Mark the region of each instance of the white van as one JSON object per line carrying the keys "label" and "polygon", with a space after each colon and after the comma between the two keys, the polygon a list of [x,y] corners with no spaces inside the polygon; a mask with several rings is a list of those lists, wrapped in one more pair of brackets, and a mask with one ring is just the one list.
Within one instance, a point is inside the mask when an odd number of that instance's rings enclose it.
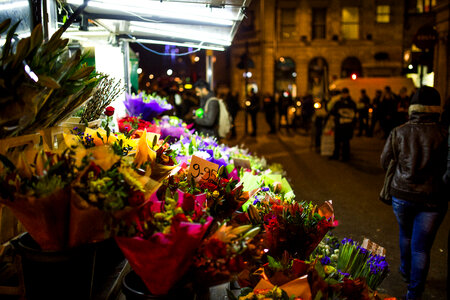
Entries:
{"label": "white van", "polygon": [[368,96],[371,100],[375,97],[375,91],[379,90],[383,91],[386,86],[390,86],[393,93],[398,94],[401,88],[404,87],[407,89],[407,94],[410,95],[414,92],[416,88],[412,79],[403,77],[362,77],[354,80],[348,78],[338,79],[332,83],[329,87],[330,91],[335,90],[341,90],[345,87],[349,89],[350,95],[355,102],[358,102],[361,95],[361,89],[365,89]]}

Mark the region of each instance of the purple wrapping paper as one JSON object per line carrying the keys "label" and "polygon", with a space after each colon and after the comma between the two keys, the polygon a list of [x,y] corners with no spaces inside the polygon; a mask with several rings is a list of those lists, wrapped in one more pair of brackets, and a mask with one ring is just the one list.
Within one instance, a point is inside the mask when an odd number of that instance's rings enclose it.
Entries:
{"label": "purple wrapping paper", "polygon": [[172,105],[168,104],[167,105],[163,105],[153,100],[147,103],[143,102],[143,98],[142,94],[135,96],[127,95],[124,104],[130,116],[137,116],[135,117],[141,116],[141,118],[147,121],[152,121],[154,117],[156,117],[163,112],[172,109]]}

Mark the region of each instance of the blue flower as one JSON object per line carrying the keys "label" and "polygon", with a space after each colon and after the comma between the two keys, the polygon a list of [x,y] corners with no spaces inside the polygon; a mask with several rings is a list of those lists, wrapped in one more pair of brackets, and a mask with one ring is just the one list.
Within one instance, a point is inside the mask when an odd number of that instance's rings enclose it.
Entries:
{"label": "blue flower", "polygon": [[268,187],[262,187],[261,190],[265,192],[269,191],[271,189]]}
{"label": "blue flower", "polygon": [[341,241],[342,245],[344,245],[348,243],[352,245],[356,244],[355,243],[351,238],[345,238]]}
{"label": "blue flower", "polygon": [[329,257],[327,256],[325,256],[321,259],[320,260],[321,264],[324,265],[328,265],[331,261]]}

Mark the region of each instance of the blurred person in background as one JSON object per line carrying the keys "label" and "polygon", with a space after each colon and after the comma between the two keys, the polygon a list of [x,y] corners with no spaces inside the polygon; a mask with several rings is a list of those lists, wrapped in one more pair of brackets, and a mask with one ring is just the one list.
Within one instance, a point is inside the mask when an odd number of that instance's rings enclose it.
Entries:
{"label": "blurred person in background", "polygon": [[361,89],[361,95],[359,101],[357,105],[358,109],[358,123],[359,131],[357,136],[362,136],[364,133],[367,137],[369,133],[369,112],[370,98],[368,97],[365,89]]}
{"label": "blurred person in background", "polygon": [[386,86],[380,100],[379,110],[380,122],[381,127],[384,133],[384,140],[389,136],[390,131],[394,128],[396,123],[395,119],[397,112],[397,99],[395,95],[391,90],[390,86]]}
{"label": "blurred person in background", "polygon": [[281,126],[285,126],[285,127],[288,133],[289,132],[288,115],[288,109],[292,104],[292,97],[289,91],[285,90],[281,92],[281,93],[278,100],[278,104],[279,122],[278,121],[279,131],[281,131]]}
{"label": "blurred person in background", "polygon": [[310,130],[311,126],[312,118],[315,112],[314,103],[312,95],[308,95],[304,96],[301,102],[301,109],[302,125],[305,130],[306,134],[308,134]]}
{"label": "blurred person in background", "polygon": [[274,97],[268,93],[265,93],[263,99],[263,107],[266,121],[270,128],[269,134],[275,134],[276,132],[275,118],[276,114],[276,103]]}
{"label": "blurred person in background", "polygon": [[343,88],[340,99],[334,104],[330,112],[330,115],[334,116],[335,122],[335,146],[333,154],[330,159],[338,160],[342,152],[342,161],[348,161],[350,158],[350,141],[353,136],[354,129],[356,120],[356,104],[350,96],[348,88]]}
{"label": "blurred person in background", "polygon": [[373,99],[369,109],[370,109],[371,107],[372,111],[370,119],[370,124],[369,129],[368,136],[371,137],[374,135],[374,131],[376,126],[380,119],[380,112],[379,107],[381,99],[382,94],[382,90],[376,90],[375,96]]}
{"label": "blurred person in background", "polygon": [[232,125],[230,138],[236,138],[236,129],[235,122],[237,114],[240,109],[239,101],[239,97],[237,93],[233,94],[230,89],[229,89],[227,94],[225,95],[224,100],[227,106],[229,112],[232,119]]}
{"label": "blurred person in background", "polygon": [[197,131],[206,135],[218,137],[218,133],[217,129],[219,117],[219,113],[220,109],[217,99],[214,94],[210,89],[209,83],[204,80],[200,79],[194,84],[196,95],[199,99],[200,108],[203,109],[203,116],[194,116]]}
{"label": "blurred person in background", "polygon": [[250,90],[250,94],[248,100],[250,102],[246,109],[247,109],[247,111],[250,115],[251,116],[252,130],[251,136],[256,138],[257,132],[257,114],[260,108],[259,97],[255,92],[253,88]]}
{"label": "blurred person in background", "polygon": [[410,98],[408,94],[407,95],[407,91],[406,87],[402,87],[400,90],[398,97],[397,110],[395,118],[396,126],[403,124],[408,121],[408,110],[410,103]]}

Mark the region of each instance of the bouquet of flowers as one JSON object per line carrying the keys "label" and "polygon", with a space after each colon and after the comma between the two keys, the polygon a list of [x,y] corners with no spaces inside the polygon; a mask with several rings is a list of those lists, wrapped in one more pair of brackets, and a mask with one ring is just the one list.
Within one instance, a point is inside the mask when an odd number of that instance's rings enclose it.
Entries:
{"label": "bouquet of flowers", "polygon": [[0,100],[2,107],[0,114],[0,138],[32,133],[45,128],[55,126],[68,117],[72,111],[84,103],[88,99],[99,82],[101,76],[96,73],[93,66],[88,66],[83,63],[84,56],[79,49],[71,55],[67,46],[69,39],[61,39],[63,29],[57,30],[48,41],[44,42],[42,28],[40,24],[35,27],[30,37],[21,39],[14,48],[12,40],[19,22],[10,27],[11,19],[6,19],[0,25],[0,34],[9,29],[5,36],[6,40],[2,48],[2,55],[0,59]]}
{"label": "bouquet of flowers", "polygon": [[0,154],[0,203],[9,207],[25,228],[42,249],[55,251],[65,248],[68,228],[69,198],[70,185],[75,177],[75,169],[74,161],[71,151],[67,150],[61,153],[51,153],[41,149],[22,152],[16,159],[10,159]]}
{"label": "bouquet of flowers", "polygon": [[151,121],[160,114],[165,111],[172,109],[172,105],[168,103],[166,99],[159,96],[155,93],[151,95],[146,95],[143,91],[137,95],[133,94],[127,94],[124,103],[127,110],[130,116],[139,117],[147,121]]}
{"label": "bouquet of flowers", "polygon": [[368,250],[360,246],[351,239],[345,238],[340,242],[337,238],[328,234],[321,242],[310,258],[310,262],[313,267],[308,272],[313,293],[326,298],[336,297],[356,299],[379,299],[376,292],[374,292],[388,274],[389,270],[385,257]]}
{"label": "bouquet of flowers", "polygon": [[[178,202],[178,195],[167,190],[160,206],[144,205],[141,209],[137,218],[119,231],[116,241],[135,272],[143,281],[150,292],[157,295],[167,294],[172,287],[179,281],[189,268],[196,250],[200,245],[207,230],[212,221],[211,217],[206,214],[206,210],[200,205],[183,205]],[[190,211],[183,210],[187,206],[197,208]],[[185,198],[183,202],[194,200]]]}
{"label": "bouquet of flowers", "polygon": [[118,120],[118,124],[119,132],[123,133],[127,136],[131,138],[139,138],[142,134],[144,130],[150,132],[154,133],[161,134],[161,128],[155,125],[148,121],[146,121],[137,117],[125,117]]}
{"label": "bouquet of flowers", "polygon": [[229,179],[225,178],[225,167],[220,167],[217,175],[208,179],[202,179],[198,182],[188,179],[187,169],[181,170],[176,174],[163,181],[163,186],[157,191],[160,195],[168,189],[173,192],[177,192],[183,199],[187,197],[193,197],[197,198],[202,197],[202,202],[204,202],[208,209],[209,214],[217,220],[220,221],[230,217],[241,205],[247,201],[248,197],[248,192],[243,192],[243,186],[238,184],[238,180]]}
{"label": "bouquet of flowers", "polygon": [[211,286],[230,281],[236,275],[244,269],[245,265],[244,258],[250,242],[259,232],[260,228],[249,225],[245,225],[234,227],[223,224],[209,237],[204,240],[194,256],[193,263],[191,268],[197,285],[204,286]]}
{"label": "bouquet of flowers", "polygon": [[[110,228],[112,228],[114,220],[120,220],[126,218],[132,218],[132,214],[149,199],[151,193],[159,187],[159,183],[151,179],[147,176],[138,174],[131,163],[131,161],[116,155],[112,151],[101,154],[106,159],[102,165],[98,165],[95,160],[90,160],[89,164],[80,172],[72,186],[70,205],[70,221],[69,244],[72,247],[84,243],[100,241],[111,235]],[[84,159],[89,162],[89,156]]]}
{"label": "bouquet of flowers", "polygon": [[216,139],[212,137],[204,137],[197,134],[193,134],[193,135],[186,137],[181,138],[180,140],[172,144],[171,147],[177,154],[177,161],[181,163],[188,163],[192,155],[195,155],[199,157],[219,165],[219,167],[224,166],[231,165],[229,148],[224,145],[219,145]]}
{"label": "bouquet of flowers", "polygon": [[319,208],[311,203],[288,200],[281,199],[267,195],[264,199],[248,207],[247,213],[252,223],[264,225],[265,231],[265,242],[270,254],[276,257],[281,257],[282,253],[286,250],[295,257],[301,259],[307,259],[309,256],[329,230],[336,226],[337,222],[335,222],[331,204],[327,202]]}
{"label": "bouquet of flowers", "polygon": [[348,275],[352,278],[365,278],[368,285],[371,289],[375,290],[389,273],[389,267],[384,256],[373,253],[362,247],[352,240],[350,239],[342,239],[341,246],[339,249],[339,257],[337,263],[337,269],[343,274]]}
{"label": "bouquet of flowers", "polygon": [[193,127],[194,123],[188,125],[180,119],[174,116],[163,116],[158,119],[154,119],[155,126],[160,127],[161,134],[161,138],[165,139],[165,138],[170,136],[169,144],[170,143],[172,144],[177,141],[183,137],[190,137],[194,131]]}

